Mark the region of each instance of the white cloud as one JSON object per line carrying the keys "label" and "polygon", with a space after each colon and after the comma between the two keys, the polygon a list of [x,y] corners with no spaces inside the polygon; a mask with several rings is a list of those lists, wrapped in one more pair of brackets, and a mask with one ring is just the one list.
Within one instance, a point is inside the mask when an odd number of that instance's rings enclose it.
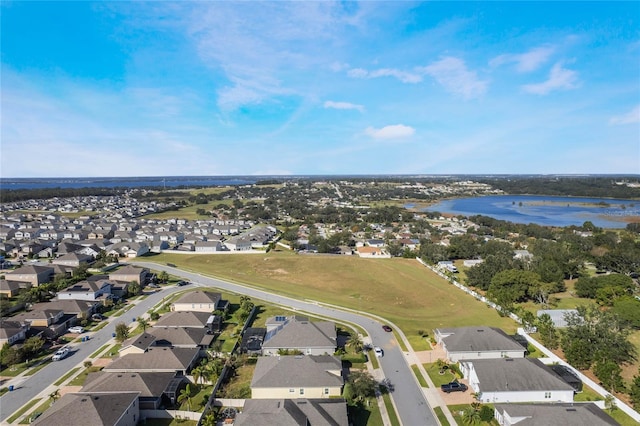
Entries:
{"label": "white cloud", "polygon": [[501,55],[491,60],[489,64],[493,67],[511,63],[515,63],[515,67],[518,72],[529,72],[534,71],[540,67],[543,64],[548,61],[549,57],[554,53],[555,49],[549,46],[545,46],[543,47],[538,47],[521,54],[509,54]]}
{"label": "white cloud", "polygon": [[323,106],[325,107],[323,108],[329,108],[343,110],[357,110],[361,112],[365,111],[364,110],[364,106],[347,102],[325,101]]}
{"label": "white cloud", "polygon": [[482,95],[486,92],[488,83],[479,79],[474,71],[469,71],[464,62],[460,59],[452,57],[446,57],[428,66],[421,68],[424,73],[432,77],[448,91],[461,96],[466,99],[476,98]]}
{"label": "white cloud", "polygon": [[553,67],[547,80],[541,83],[535,84],[524,85],[523,90],[529,93],[541,95],[545,95],[556,90],[568,90],[576,88],[578,84],[577,72],[562,67],[561,63],[557,63]]}
{"label": "white cloud", "polygon": [[616,116],[610,118],[609,124],[614,125],[622,125],[640,123],[640,104],[630,111],[624,114]]}
{"label": "white cloud", "polygon": [[414,84],[422,81],[422,77],[420,74],[408,72],[396,69],[386,68],[369,71],[361,68],[356,68],[348,71],[348,76],[355,78],[366,78],[393,77],[404,83],[409,83]]}
{"label": "white cloud", "polygon": [[372,127],[368,127],[364,132],[375,139],[394,139],[410,137],[415,133],[415,129],[409,126],[404,125],[400,124],[390,125],[377,129]]}

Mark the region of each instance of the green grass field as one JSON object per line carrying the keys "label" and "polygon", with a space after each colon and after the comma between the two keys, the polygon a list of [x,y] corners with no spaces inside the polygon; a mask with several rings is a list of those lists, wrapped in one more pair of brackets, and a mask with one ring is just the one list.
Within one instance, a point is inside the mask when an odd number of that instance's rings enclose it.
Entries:
{"label": "green grass field", "polygon": [[178,255],[164,254],[146,257],[142,260],[163,263],[173,263],[182,268],[265,289],[298,298],[314,300],[359,310],[384,317],[394,323],[404,331],[415,350],[431,349],[425,339],[417,333],[420,329],[431,335],[433,328],[475,325],[497,326],[509,333],[515,332],[517,324],[509,318],[500,317],[497,312],[464,293],[412,259],[363,259],[347,256],[302,256],[288,251],[272,251],[263,255]]}

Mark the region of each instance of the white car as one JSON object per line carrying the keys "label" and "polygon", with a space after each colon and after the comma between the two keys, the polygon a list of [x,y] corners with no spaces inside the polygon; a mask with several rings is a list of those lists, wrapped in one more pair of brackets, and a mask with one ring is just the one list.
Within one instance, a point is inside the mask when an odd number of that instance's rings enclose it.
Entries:
{"label": "white car", "polygon": [[375,347],[374,350],[376,357],[382,357],[384,353],[381,347]]}
{"label": "white car", "polygon": [[74,333],[81,334],[84,332],[84,328],[80,326],[72,326],[74,327],[70,327],[68,330],[69,333]]}
{"label": "white car", "polygon": [[58,361],[61,360],[66,357],[69,353],[69,348],[65,347],[62,347],[64,348],[60,348],[52,357],[53,362],[54,361]]}

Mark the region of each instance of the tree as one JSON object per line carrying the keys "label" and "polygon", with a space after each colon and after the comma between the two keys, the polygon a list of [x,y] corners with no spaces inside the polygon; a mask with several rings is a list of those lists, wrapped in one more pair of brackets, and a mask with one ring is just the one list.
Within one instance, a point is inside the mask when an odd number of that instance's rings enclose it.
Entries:
{"label": "tree", "polygon": [[464,410],[461,417],[462,421],[465,425],[475,425],[480,424],[481,420],[481,415],[480,410],[472,406]]}
{"label": "tree", "polygon": [[606,361],[598,360],[595,364],[593,370],[594,373],[602,383],[603,387],[607,388],[611,392],[622,391],[624,388],[624,383],[621,374],[622,369],[617,363],[608,360]]}
{"label": "tree", "polygon": [[182,403],[186,402],[190,412],[191,411],[192,397],[192,395],[193,391],[191,385],[192,384],[187,384],[185,388],[181,390],[179,395],[177,399],[178,403],[182,404]]}
{"label": "tree", "polygon": [[545,313],[538,317],[535,323],[537,330],[540,334],[541,340],[544,346],[550,349],[557,349],[559,342],[559,338],[557,330],[549,314]]}
{"label": "tree", "polygon": [[122,342],[129,338],[129,330],[128,326],[124,323],[122,322],[118,322],[120,323],[117,323],[115,328],[116,336],[116,340],[120,342]]}
{"label": "tree", "polygon": [[359,404],[364,403],[367,399],[375,396],[378,388],[378,384],[371,374],[365,371],[354,370],[349,373],[348,384],[350,385],[351,397],[352,402]]}
{"label": "tree", "polygon": [[35,357],[41,350],[45,342],[44,339],[39,336],[34,336],[27,339],[20,350],[23,359],[30,359]]}
{"label": "tree", "polygon": [[162,271],[158,274],[158,278],[159,282],[167,284],[166,283],[168,282],[169,278],[169,274],[165,271]]}
{"label": "tree", "polygon": [[21,360],[20,352],[13,346],[9,345],[9,343],[5,343],[0,351],[0,363],[4,366],[11,366],[19,363]]}
{"label": "tree", "polygon": [[362,339],[358,333],[353,331],[349,333],[349,337],[347,342],[347,346],[354,350],[354,352],[358,353],[362,352],[364,347]]}
{"label": "tree", "polygon": [[146,319],[142,317],[138,317],[137,320],[138,324],[142,329],[144,333],[147,330],[145,329],[149,327],[149,321]]}
{"label": "tree", "polygon": [[55,403],[60,397],[60,393],[59,389],[56,389],[56,390],[52,392],[49,395],[50,400],[51,398],[52,403]]}
{"label": "tree", "polygon": [[141,290],[141,288],[140,284],[136,281],[131,281],[128,286],[127,288],[127,292],[129,296],[134,296],[139,294]]}
{"label": "tree", "polygon": [[640,410],[640,370],[639,368],[638,375],[634,376],[632,383],[630,384],[629,395],[634,408],[637,410]]}

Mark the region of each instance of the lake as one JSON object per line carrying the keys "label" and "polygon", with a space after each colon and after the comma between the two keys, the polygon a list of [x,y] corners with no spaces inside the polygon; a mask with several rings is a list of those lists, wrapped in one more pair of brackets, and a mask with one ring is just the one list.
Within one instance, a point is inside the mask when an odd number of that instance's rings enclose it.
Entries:
{"label": "lake", "polygon": [[591,221],[594,225],[604,228],[624,228],[631,218],[640,219],[640,200],[608,199],[572,197],[537,196],[515,195],[506,195],[502,196],[487,196],[444,200],[423,210],[466,216],[482,215],[516,223],[534,223],[539,225],[563,227],[573,225],[580,226],[586,221]]}

